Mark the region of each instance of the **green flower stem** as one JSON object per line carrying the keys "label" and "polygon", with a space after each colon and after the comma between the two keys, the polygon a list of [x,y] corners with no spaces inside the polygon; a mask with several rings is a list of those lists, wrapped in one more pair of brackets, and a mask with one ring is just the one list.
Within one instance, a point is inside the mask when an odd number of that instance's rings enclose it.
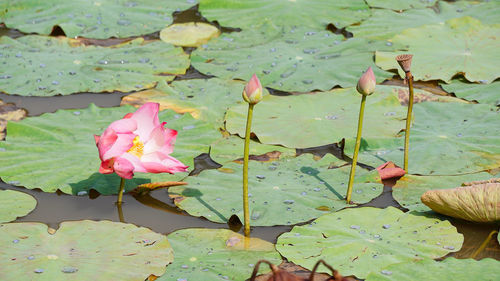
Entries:
{"label": "green flower stem", "polygon": [[406,78],[408,82],[409,91],[409,95],[408,108],[406,122],[405,136],[404,153],[404,167],[405,173],[408,173],[408,168],[409,148],[410,126],[411,126],[412,112],[414,96],[413,89],[413,78],[410,72],[406,72]]}
{"label": "green flower stem", "polygon": [[479,254],[483,251],[491,240],[493,236],[493,235],[498,233],[498,231],[495,230],[491,231],[487,238],[483,242],[480,246],[469,258],[476,259]]}
{"label": "green flower stem", "polygon": [[243,198],[244,220],[244,235],[249,238],[250,234],[250,222],[249,212],[248,189],[248,173],[249,151],[249,146],[251,130],[251,126],[253,111],[254,104],[249,103],[247,118],[245,138],[244,149],[243,173]]}
{"label": "green flower stem", "polygon": [[123,193],[125,184],[125,179],[123,178],[121,178],[120,187],[118,195],[118,199],[117,204],[122,204]]}
{"label": "green flower stem", "polygon": [[122,207],[122,204],[116,204],[118,212],[119,220],[120,222],[125,223]]}
{"label": "green flower stem", "polygon": [[360,108],[358,123],[358,127],[356,140],[353,158],[352,161],[348,186],[346,200],[348,204],[351,204],[351,197],[353,184],[355,173],[355,169],[356,167],[358,154],[360,146],[362,132],[362,128],[364,112],[366,97],[366,95],[362,95],[362,98]]}

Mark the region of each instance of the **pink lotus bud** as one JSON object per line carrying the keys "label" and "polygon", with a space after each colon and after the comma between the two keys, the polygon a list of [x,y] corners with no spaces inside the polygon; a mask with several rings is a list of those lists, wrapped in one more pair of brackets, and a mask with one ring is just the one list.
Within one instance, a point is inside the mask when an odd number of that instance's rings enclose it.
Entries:
{"label": "pink lotus bud", "polygon": [[256,104],[261,101],[263,97],[262,92],[262,86],[259,80],[255,74],[251,77],[251,79],[250,80],[245,87],[242,94],[244,100],[249,103],[252,104]]}
{"label": "pink lotus bud", "polygon": [[375,76],[371,67],[370,66],[364,74],[363,74],[359,80],[356,88],[359,93],[365,96],[370,95],[374,92],[376,85],[376,81]]}

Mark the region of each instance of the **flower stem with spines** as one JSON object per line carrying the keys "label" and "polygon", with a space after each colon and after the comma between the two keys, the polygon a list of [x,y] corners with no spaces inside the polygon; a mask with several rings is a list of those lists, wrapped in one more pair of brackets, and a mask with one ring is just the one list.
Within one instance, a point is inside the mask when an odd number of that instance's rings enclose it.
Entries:
{"label": "flower stem with spines", "polygon": [[408,173],[408,169],[409,147],[409,143],[410,131],[412,115],[412,110],[414,97],[413,90],[413,78],[410,72],[407,72],[406,75],[407,80],[409,89],[409,94],[408,107],[406,123],[405,135],[404,152],[404,167],[405,173]]}
{"label": "flower stem with spines", "polygon": [[251,130],[251,126],[253,111],[254,104],[249,103],[247,118],[245,138],[244,149],[243,172],[243,198],[244,220],[244,233],[246,237],[250,237],[250,223],[249,211],[248,188],[248,173],[249,151],[249,146]]}

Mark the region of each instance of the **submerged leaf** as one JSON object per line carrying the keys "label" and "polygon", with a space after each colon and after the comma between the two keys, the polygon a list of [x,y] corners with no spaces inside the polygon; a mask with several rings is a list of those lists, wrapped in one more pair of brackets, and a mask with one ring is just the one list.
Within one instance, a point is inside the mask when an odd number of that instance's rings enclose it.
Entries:
{"label": "submerged leaf", "polygon": [[207,43],[211,39],[219,36],[220,32],[219,29],[212,25],[200,22],[189,22],[185,23],[178,23],[171,25],[164,29],[160,33],[160,39],[165,42],[178,46],[189,47],[198,47],[201,45]]}
{"label": "submerged leaf", "polygon": [[431,190],[424,193],[421,198],[422,202],[436,212],[450,216],[476,222],[495,222],[500,220],[500,183],[485,183],[448,189]]}

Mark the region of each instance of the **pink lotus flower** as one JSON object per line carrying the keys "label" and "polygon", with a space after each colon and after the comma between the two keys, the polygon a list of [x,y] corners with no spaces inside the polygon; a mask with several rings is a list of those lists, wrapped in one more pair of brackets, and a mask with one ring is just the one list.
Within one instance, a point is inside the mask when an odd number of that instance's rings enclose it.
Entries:
{"label": "pink lotus flower", "polygon": [[401,177],[405,175],[405,170],[397,166],[393,163],[393,162],[389,161],[385,163],[376,168],[378,172],[381,179],[382,180]]}
{"label": "pink lotus flower", "polygon": [[167,122],[160,123],[158,117],[159,103],[146,103],[135,112],[126,114],[123,119],[118,120],[111,123],[101,136],[94,135],[95,139],[101,161],[99,172],[103,174],[109,174],[115,172],[121,177],[127,179],[133,178],[134,172],[157,173],[166,173],[185,172],[188,167],[169,155],[173,150],[173,145],[176,139],[177,131],[163,127]]}
{"label": "pink lotus flower", "polygon": [[261,101],[263,97],[262,92],[262,86],[260,82],[260,81],[254,73],[250,80],[245,87],[243,93],[242,92],[243,99],[247,102],[251,104],[256,104]]}
{"label": "pink lotus flower", "polygon": [[363,74],[359,80],[356,88],[359,93],[365,96],[370,95],[374,92],[376,85],[376,81],[375,76],[371,67],[370,66],[364,74]]}

